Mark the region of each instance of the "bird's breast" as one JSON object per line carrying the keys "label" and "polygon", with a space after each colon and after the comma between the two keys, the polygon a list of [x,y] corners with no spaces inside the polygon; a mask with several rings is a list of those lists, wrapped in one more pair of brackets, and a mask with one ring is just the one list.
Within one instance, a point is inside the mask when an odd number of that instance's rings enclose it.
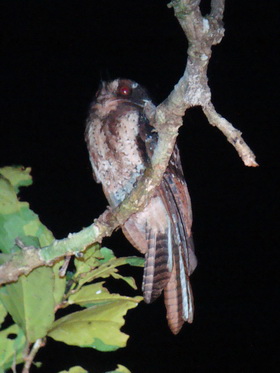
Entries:
{"label": "bird's breast", "polygon": [[123,113],[113,112],[105,118],[96,116],[88,130],[88,138],[91,162],[96,176],[102,184],[105,193],[111,205],[118,205],[133,188],[137,180],[142,174],[145,167],[143,160],[137,141],[139,130],[138,126],[139,114],[136,110],[127,110]]}

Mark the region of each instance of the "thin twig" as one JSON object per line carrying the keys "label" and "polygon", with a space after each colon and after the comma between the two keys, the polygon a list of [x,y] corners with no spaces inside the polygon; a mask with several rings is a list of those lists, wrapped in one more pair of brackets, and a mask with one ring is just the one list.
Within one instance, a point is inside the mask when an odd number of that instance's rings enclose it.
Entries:
{"label": "thin twig", "polygon": [[212,103],[210,103],[206,106],[202,107],[203,111],[207,118],[210,124],[217,127],[226,137],[229,142],[233,145],[242,159],[245,165],[253,167],[259,166],[255,160],[255,155],[243,139],[240,131],[233,127],[231,123],[219,114],[216,111]]}

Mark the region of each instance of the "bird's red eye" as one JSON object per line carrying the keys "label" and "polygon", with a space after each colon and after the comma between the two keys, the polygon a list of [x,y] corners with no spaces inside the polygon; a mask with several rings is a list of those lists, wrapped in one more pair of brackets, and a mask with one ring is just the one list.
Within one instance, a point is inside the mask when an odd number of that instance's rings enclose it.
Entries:
{"label": "bird's red eye", "polygon": [[131,93],[131,87],[127,85],[123,85],[118,88],[118,93],[123,96],[129,96]]}

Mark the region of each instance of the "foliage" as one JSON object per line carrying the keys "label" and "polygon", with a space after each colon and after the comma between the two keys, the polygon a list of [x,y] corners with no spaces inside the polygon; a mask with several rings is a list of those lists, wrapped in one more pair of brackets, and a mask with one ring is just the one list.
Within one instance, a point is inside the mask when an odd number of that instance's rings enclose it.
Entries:
{"label": "foliage", "polygon": [[[61,260],[52,267],[41,267],[34,270],[27,276],[21,276],[17,282],[5,285],[0,290],[0,324],[2,328],[0,332],[0,373],[10,368],[16,364],[23,363],[39,340],[45,340],[47,336],[70,345],[95,348],[100,351],[113,351],[126,345],[128,335],[120,330],[124,323],[124,317],[129,309],[136,307],[143,297],[138,296],[132,297],[110,293],[104,286],[105,281],[99,280],[111,277],[123,280],[135,290],[136,286],[133,278],[122,276],[118,271],[118,267],[124,265],[143,266],[143,258],[131,257],[116,258],[112,251],[95,243],[85,251],[83,256],[74,259],[74,270],[65,273],[61,269],[65,260]],[[11,254],[21,249],[16,243],[17,238],[27,246],[32,245],[39,248],[49,245],[54,239],[53,235],[40,221],[38,217],[29,207],[29,203],[20,201],[17,196],[20,187],[29,185],[33,182],[30,173],[30,168],[14,167],[0,168],[0,251],[0,264],[8,260]],[[69,312],[64,316],[56,319],[56,310],[69,307]],[[72,373],[86,372],[82,367],[73,367],[67,372]],[[125,367],[119,365],[115,372],[129,373]],[[72,305],[76,305],[75,312],[71,312]],[[14,323],[8,323],[10,315]]]}
{"label": "foliage", "polygon": [[[81,367],[80,366],[76,366],[71,368],[67,371],[65,371],[65,370],[58,373],[89,373]],[[108,372],[105,373],[130,373],[130,371],[128,369],[121,365],[118,365],[116,370]]]}

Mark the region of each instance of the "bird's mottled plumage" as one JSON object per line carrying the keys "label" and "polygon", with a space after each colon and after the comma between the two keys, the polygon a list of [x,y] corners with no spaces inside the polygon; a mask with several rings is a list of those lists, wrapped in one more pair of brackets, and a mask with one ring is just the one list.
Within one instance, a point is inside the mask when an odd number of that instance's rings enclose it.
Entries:
{"label": "bird's mottled plumage", "polygon": [[[128,240],[146,257],[143,281],[144,300],[148,303],[154,301],[164,289],[164,295],[168,321],[170,328],[174,334],[179,332],[184,322],[192,322],[193,316],[193,300],[189,277],[195,268],[196,264],[191,232],[192,216],[190,199],[182,168],[178,149],[176,145],[161,183],[156,189],[153,196],[142,211],[135,213],[127,220],[122,229]],[[86,129],[86,139],[94,176],[97,182],[101,182],[107,199],[111,206],[117,206],[133,188],[149,163],[157,142],[157,134],[153,129],[148,119],[153,107],[148,95],[142,87],[133,81],[124,79],[119,79],[109,82],[103,82],[91,107]]]}

